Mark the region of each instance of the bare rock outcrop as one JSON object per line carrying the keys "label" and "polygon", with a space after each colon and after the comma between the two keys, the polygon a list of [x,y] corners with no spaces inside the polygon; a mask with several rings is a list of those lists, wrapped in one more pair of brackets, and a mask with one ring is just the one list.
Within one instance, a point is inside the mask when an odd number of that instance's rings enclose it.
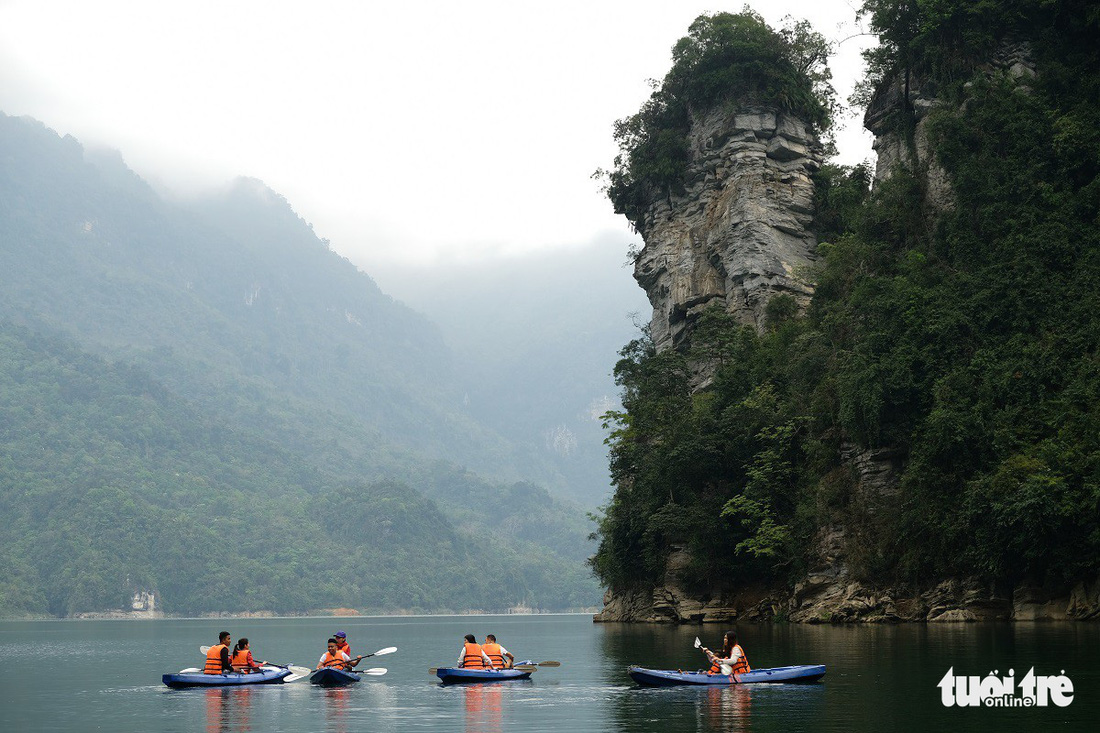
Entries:
{"label": "bare rock outcrop", "polygon": [[635,264],[635,277],[647,293],[653,308],[651,334],[659,350],[682,344],[693,318],[715,302],[746,324],[762,327],[767,301],[777,293],[788,293],[804,306],[813,292],[803,270],[813,261],[816,239],[809,229],[812,220],[814,192],[811,176],[820,166],[824,150],[813,131],[799,118],[770,109],[721,107],[696,120],[689,137],[691,158],[683,195],[656,199],[634,224],[646,243]]}

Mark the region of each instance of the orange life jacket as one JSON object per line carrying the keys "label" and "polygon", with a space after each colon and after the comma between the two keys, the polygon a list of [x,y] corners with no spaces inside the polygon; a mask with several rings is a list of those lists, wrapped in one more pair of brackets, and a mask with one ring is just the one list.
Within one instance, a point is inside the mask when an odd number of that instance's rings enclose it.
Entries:
{"label": "orange life jacket", "polygon": [[224,644],[219,644],[210,648],[207,653],[204,671],[205,674],[220,674],[223,672],[221,660],[221,650],[229,648]]}
{"label": "orange life jacket", "polygon": [[[737,661],[733,666],[731,674],[742,674],[752,671],[742,648],[737,644],[732,649],[740,652],[740,656]],[[717,662],[713,662],[708,674],[721,674],[721,665]]]}
{"label": "orange life jacket", "polygon": [[253,667],[251,654],[249,650],[241,649],[234,653],[231,657],[231,663],[235,668],[240,667],[244,667],[246,671]]}
{"label": "orange life jacket", "polygon": [[339,650],[336,651],[338,652],[334,655],[326,651],[325,655],[322,661],[322,666],[327,667],[341,665],[345,664],[345,661],[341,655]]}
{"label": "orange life jacket", "polygon": [[462,667],[469,669],[485,669],[484,659],[482,657],[482,647],[475,643],[468,642],[464,644],[465,649]]}
{"label": "orange life jacket", "polygon": [[506,664],[501,645],[494,642],[484,644],[481,648],[496,668],[501,669],[505,668]]}
{"label": "orange life jacket", "polygon": [[345,640],[342,644],[337,642],[338,651],[342,652],[346,654],[350,657],[351,656],[350,651],[350,646]]}

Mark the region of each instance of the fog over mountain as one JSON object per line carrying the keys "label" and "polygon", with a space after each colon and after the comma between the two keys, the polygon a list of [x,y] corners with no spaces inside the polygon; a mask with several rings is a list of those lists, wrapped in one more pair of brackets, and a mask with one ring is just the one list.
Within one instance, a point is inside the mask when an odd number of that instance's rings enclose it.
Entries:
{"label": "fog over mountain", "polygon": [[612,374],[620,349],[639,334],[638,323],[649,320],[649,302],[634,280],[628,252],[635,238],[609,232],[581,247],[466,261],[457,260],[428,266],[376,266],[374,274],[382,288],[435,322],[456,356],[459,381],[469,413],[482,423],[530,446],[533,451],[553,462],[566,479],[565,495],[591,507],[603,502],[610,491],[601,414],[620,405]]}

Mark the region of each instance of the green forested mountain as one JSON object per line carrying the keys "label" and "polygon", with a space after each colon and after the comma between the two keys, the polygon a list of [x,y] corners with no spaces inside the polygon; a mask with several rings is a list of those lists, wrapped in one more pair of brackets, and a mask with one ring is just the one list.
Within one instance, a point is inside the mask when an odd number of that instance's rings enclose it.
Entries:
{"label": "green forested mountain", "polygon": [[[659,583],[671,545],[687,544],[693,561],[683,580],[709,591],[755,580],[793,581],[818,561],[820,532],[833,526],[846,529],[843,558],[857,579],[920,586],[948,577],[977,577],[1003,592],[1022,582],[1059,588],[1100,573],[1100,16],[1093,2],[897,2],[870,0],[863,7],[882,44],[871,53],[867,91],[882,95],[891,84],[904,91],[883,124],[898,134],[911,153],[869,193],[867,171],[826,166],[817,179],[820,262],[812,304],[803,314],[783,295],[772,300],[764,332],[745,329],[718,311],[700,319],[688,350],[657,352],[645,338],[628,345],[617,369],[626,407],[616,421],[612,466],[618,489],[603,518],[595,567],[604,582],[617,590]],[[629,139],[611,199],[620,210],[634,205],[639,184],[664,171],[672,178],[657,183],[675,188],[675,167],[661,167],[662,152],[680,145],[675,125],[660,131],[670,145],[649,149]],[[860,491],[850,456],[871,449],[889,456],[897,468],[897,484],[881,494]],[[916,155],[914,89],[923,88],[930,157]],[[1026,48],[1034,68],[991,64],[999,48]],[[941,166],[950,187],[946,202],[929,196],[929,165]],[[702,364],[715,372],[711,387],[695,393],[691,379]],[[669,78],[692,89],[679,75],[708,65],[675,67]]]}
{"label": "green forested mountain", "polygon": [[326,247],[279,197],[255,181],[241,180],[223,194],[183,206],[164,201],[112,155],[92,154],[34,121],[0,116],[0,515],[3,519],[0,612],[61,614],[119,608],[134,590],[154,590],[164,611],[176,613],[260,609],[295,611],[342,605],[376,610],[502,608],[518,603],[555,608],[592,604],[597,590],[580,566],[588,528],[582,512],[530,484],[499,485],[477,477],[460,464],[497,476],[546,478],[535,461],[463,413],[446,350],[432,324],[383,294],[372,281]]}

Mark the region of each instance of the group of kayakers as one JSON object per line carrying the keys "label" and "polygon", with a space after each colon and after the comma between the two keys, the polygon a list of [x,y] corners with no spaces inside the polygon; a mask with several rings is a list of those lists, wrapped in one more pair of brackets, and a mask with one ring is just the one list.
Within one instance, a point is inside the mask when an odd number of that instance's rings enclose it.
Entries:
{"label": "group of kayakers", "polygon": [[[243,637],[231,648],[232,637],[228,631],[222,631],[219,635],[218,644],[210,647],[206,654],[206,661],[203,672],[207,674],[242,673],[259,673],[267,662],[255,662],[249,647],[249,640]],[[327,651],[320,659],[315,669],[326,667],[337,667],[350,670],[364,658],[362,655],[353,659],[350,655],[350,648],[345,631],[338,631],[327,640]]]}
{"label": "group of kayakers", "polygon": [[[230,649],[232,639],[229,631],[222,631],[219,635],[218,644],[208,648],[204,670],[205,674],[248,673],[259,672],[267,662],[256,663],[249,648],[249,640],[243,637]],[[515,658],[513,654],[499,644],[494,634],[487,634],[483,643],[479,644],[473,634],[466,634],[459,654],[457,667],[465,669],[479,669],[500,670],[512,668]],[[737,639],[736,631],[729,631],[724,635],[721,653],[716,653],[696,642],[711,664],[708,673],[714,675],[731,675],[747,673],[751,671],[744,652]],[[327,642],[327,650],[320,659],[315,669],[334,667],[350,671],[363,659],[362,655],[352,658],[346,632],[338,630]]]}
{"label": "group of kayakers", "polygon": [[464,638],[464,644],[459,654],[458,663],[458,668],[475,669],[510,669],[514,663],[514,655],[498,643],[494,634],[487,634],[483,644],[477,644],[474,634],[467,634]]}

